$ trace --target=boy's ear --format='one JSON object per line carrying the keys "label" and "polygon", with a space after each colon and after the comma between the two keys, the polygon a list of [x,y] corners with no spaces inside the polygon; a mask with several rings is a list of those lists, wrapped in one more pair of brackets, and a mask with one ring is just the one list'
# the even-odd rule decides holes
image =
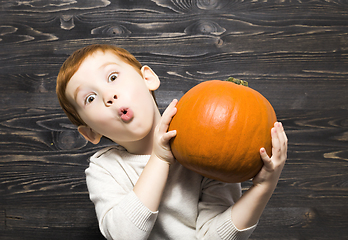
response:
{"label": "boy's ear", "polygon": [[141,68],[141,72],[145,81],[146,84],[149,90],[152,91],[157,90],[160,85],[160,81],[158,77],[154,72],[149,66],[146,65]]}
{"label": "boy's ear", "polygon": [[93,131],[90,127],[81,125],[82,126],[78,126],[78,130],[81,135],[87,140],[94,144],[98,144],[100,142],[102,135]]}

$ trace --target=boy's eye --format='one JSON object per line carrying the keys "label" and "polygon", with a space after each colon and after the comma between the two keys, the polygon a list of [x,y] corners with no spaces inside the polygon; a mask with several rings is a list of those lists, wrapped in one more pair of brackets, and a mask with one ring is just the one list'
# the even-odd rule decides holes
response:
{"label": "boy's eye", "polygon": [[110,82],[115,81],[117,79],[118,75],[117,73],[113,73],[109,75],[108,80]]}
{"label": "boy's eye", "polygon": [[92,94],[88,96],[85,101],[86,103],[87,104],[88,104],[94,101],[94,100],[96,96],[95,94]]}

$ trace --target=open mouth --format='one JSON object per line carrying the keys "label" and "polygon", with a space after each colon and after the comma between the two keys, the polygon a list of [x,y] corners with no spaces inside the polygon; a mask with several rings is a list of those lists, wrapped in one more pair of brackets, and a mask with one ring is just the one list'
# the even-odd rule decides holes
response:
{"label": "open mouth", "polygon": [[120,119],[121,117],[122,121],[126,122],[130,122],[133,119],[134,115],[131,109],[127,108],[120,108],[119,111]]}

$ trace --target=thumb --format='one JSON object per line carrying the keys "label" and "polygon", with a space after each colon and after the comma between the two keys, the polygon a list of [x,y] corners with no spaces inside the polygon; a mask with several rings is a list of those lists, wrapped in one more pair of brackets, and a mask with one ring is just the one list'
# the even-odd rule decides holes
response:
{"label": "thumb", "polygon": [[268,155],[265,149],[266,148],[261,148],[260,150],[260,154],[261,158],[263,161],[265,166],[267,167],[271,167],[272,165],[272,161],[270,157]]}

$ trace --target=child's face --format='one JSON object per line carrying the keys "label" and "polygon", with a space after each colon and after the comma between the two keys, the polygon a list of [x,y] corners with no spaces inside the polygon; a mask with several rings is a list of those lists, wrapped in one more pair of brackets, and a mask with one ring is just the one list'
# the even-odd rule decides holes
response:
{"label": "child's face", "polygon": [[109,51],[104,52],[98,51],[84,59],[78,70],[73,76],[67,85],[66,92],[67,97],[71,103],[75,106],[76,110],[80,116],[92,131],[100,137],[105,136],[122,145],[122,143],[141,140],[147,136],[155,123],[155,112],[157,108],[150,91],[158,88],[159,84],[159,80],[149,67],[142,67],[142,76],[134,67],[123,61],[117,56]]}

